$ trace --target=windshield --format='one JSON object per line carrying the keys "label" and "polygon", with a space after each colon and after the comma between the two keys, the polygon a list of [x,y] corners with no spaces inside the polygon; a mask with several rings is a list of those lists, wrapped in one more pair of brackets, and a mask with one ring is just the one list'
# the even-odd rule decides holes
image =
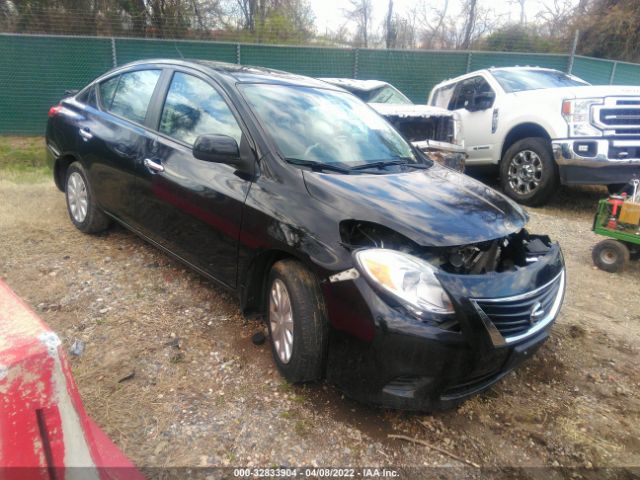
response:
{"label": "windshield", "polygon": [[504,90],[508,93],[530,90],[561,87],[582,86],[589,85],[588,83],[574,76],[568,75],[562,72],[553,70],[545,70],[529,69],[527,70],[493,70],[491,72]]}
{"label": "windshield", "polygon": [[399,91],[393,87],[389,86],[384,86],[384,87],[367,92],[366,93],[367,98],[365,101],[368,103],[377,103],[400,104],[413,104],[410,100]]}
{"label": "windshield", "polygon": [[297,161],[312,162],[345,168],[360,167],[379,162],[391,162],[401,160],[414,164],[419,162],[408,143],[380,116],[368,106],[349,93],[316,88],[281,85],[247,84],[241,87],[243,94],[264,128],[274,141],[281,155],[286,159]]}

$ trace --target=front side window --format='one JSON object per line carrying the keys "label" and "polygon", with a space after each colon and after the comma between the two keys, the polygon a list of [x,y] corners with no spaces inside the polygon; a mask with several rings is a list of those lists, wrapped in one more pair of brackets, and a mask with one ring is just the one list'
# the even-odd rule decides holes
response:
{"label": "front side window", "polygon": [[349,168],[376,162],[403,159],[408,162],[419,163],[410,146],[382,117],[364,103],[348,93],[317,88],[282,85],[248,84],[241,87],[243,94],[264,128],[274,141],[280,153],[285,159],[320,163]]}
{"label": "front side window", "polygon": [[[105,103],[105,96],[102,91],[103,83],[101,86],[101,95],[103,106],[110,112],[140,124],[144,123],[148,106],[161,72],[160,70],[142,70],[124,73],[120,77],[112,99],[110,103]],[[109,93],[108,86],[105,93]]]}
{"label": "front side window", "polygon": [[451,102],[449,109],[454,110],[465,108],[471,108],[477,99],[484,98],[493,93],[493,91],[487,81],[482,76],[477,76],[463,80],[459,83]]}
{"label": "front side window", "polygon": [[161,118],[159,130],[160,132],[192,146],[198,136],[204,134],[220,134],[230,136],[240,143],[242,132],[234,116],[223,98],[213,87],[201,79],[185,73],[175,72],[166,99]]}
{"label": "front side window", "polygon": [[432,102],[432,105],[442,108],[447,109],[451,101],[452,96],[455,89],[456,84],[452,84],[447,86],[442,87],[435,92]]}

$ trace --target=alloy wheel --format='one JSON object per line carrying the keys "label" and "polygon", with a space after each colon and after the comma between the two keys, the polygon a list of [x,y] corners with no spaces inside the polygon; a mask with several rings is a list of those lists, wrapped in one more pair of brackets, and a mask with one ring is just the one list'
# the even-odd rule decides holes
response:
{"label": "alloy wheel", "polygon": [[73,218],[76,222],[81,223],[85,220],[88,208],[88,197],[86,184],[82,176],[77,172],[72,172],[68,179],[66,189],[66,194],[70,212]]}
{"label": "alloy wheel", "polygon": [[539,187],[542,180],[543,170],[543,163],[537,153],[531,150],[524,150],[517,153],[510,161],[507,175],[509,185],[513,191],[521,195],[529,194]]}
{"label": "alloy wheel", "polygon": [[288,364],[291,359],[294,335],[293,326],[293,315],[291,301],[288,291],[284,282],[276,278],[272,284],[269,297],[269,318],[272,341],[276,352],[280,361],[284,364]]}

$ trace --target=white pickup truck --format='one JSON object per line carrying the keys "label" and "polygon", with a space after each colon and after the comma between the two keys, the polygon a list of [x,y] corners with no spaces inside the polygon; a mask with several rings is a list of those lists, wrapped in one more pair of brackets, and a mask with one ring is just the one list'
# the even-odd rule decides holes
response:
{"label": "white pickup truck", "polygon": [[520,203],[533,206],[545,204],[559,184],[604,184],[614,188],[640,173],[640,87],[614,86],[592,86],[579,78],[554,70],[535,67],[503,67],[476,71],[438,84],[430,92],[428,104],[458,112],[467,156],[467,165],[498,165],[502,185],[506,194]]}

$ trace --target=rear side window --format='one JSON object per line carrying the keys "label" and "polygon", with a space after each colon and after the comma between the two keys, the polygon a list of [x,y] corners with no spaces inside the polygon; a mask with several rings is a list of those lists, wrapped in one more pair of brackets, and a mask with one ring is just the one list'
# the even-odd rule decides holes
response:
{"label": "rear side window", "polygon": [[196,138],[202,134],[221,134],[230,136],[236,140],[239,145],[242,132],[231,111],[222,97],[212,86],[197,77],[179,72],[175,72],[166,99],[161,118],[159,130],[160,132],[190,145],[194,143]]}
{"label": "rear side window", "polygon": [[96,99],[95,88],[91,86],[76,96],[76,100],[84,104],[89,106],[96,107],[97,105]]}
{"label": "rear side window", "polygon": [[148,106],[161,72],[160,70],[143,70],[139,71],[129,72],[121,75],[109,106],[105,103],[101,84],[101,96],[103,99],[103,104],[108,111],[137,123],[143,124],[144,122]]}

